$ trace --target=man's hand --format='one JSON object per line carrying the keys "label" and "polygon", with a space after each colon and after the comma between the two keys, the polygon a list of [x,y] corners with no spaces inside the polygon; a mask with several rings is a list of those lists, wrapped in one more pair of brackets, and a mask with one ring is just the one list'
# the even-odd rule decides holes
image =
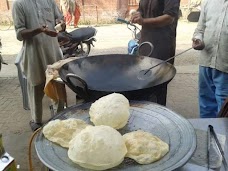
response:
{"label": "man's hand", "polygon": [[142,17],[140,12],[136,12],[132,14],[130,22],[131,21],[133,23],[138,23],[136,24],[142,25],[143,24],[143,20],[144,20]]}
{"label": "man's hand", "polygon": [[202,50],[206,47],[205,46],[204,42],[199,39],[193,38],[192,41],[193,41],[192,46],[195,50]]}
{"label": "man's hand", "polygon": [[58,33],[54,31],[50,30],[46,30],[44,33],[48,35],[48,36],[55,37],[59,34]]}
{"label": "man's hand", "polygon": [[30,39],[35,36],[41,33],[44,33],[48,35],[48,36],[55,37],[59,34],[58,33],[54,31],[49,30],[48,27],[49,26],[44,26],[34,29],[25,29],[20,32],[22,37],[25,41],[25,39]]}
{"label": "man's hand", "polygon": [[48,29],[48,26],[44,26],[40,28],[41,30],[41,32],[45,33],[47,35],[53,37],[55,37],[59,34],[56,32]]}
{"label": "man's hand", "polygon": [[66,29],[66,23],[62,20],[56,20],[56,25],[59,24],[61,24],[62,30],[63,31],[67,30]]}

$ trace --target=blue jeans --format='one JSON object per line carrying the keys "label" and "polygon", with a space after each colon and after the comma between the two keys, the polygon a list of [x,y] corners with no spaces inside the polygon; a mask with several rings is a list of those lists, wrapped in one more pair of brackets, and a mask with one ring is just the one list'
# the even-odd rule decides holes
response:
{"label": "blue jeans", "polygon": [[220,110],[225,100],[228,96],[228,73],[225,73],[212,68],[200,66],[199,71],[199,105],[200,117],[203,118],[213,118],[217,117],[218,113]]}

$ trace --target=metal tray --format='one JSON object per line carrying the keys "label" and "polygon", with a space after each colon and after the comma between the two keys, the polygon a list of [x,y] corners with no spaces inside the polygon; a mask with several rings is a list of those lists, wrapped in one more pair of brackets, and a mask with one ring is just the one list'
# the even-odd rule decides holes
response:
{"label": "metal tray", "polygon": [[[130,108],[131,114],[130,118],[127,125],[123,129],[119,130],[121,134],[141,129],[142,130],[150,132],[169,144],[170,150],[163,158],[156,162],[151,164],[145,165],[141,165],[135,162],[134,160],[127,158],[118,166],[108,170],[141,171],[147,171],[151,170],[156,171],[167,171],[174,170],[182,166],[190,159],[194,152],[196,148],[196,136],[195,131],[193,127],[186,119],[172,111],[171,110],[157,104],[149,102],[139,102],[133,101]],[[60,146],[56,144],[51,142],[45,138],[41,131],[36,138],[35,143],[35,147],[37,154],[39,158],[46,166],[52,170],[57,171],[84,171],[89,169],[82,168],[78,165],[74,163],[68,158],[67,153],[67,149]],[[91,104],[92,103],[87,103],[78,106],[74,106],[67,109],[58,115],[58,119],[76,118],[84,120],[88,123],[92,124],[89,118],[88,110]]]}

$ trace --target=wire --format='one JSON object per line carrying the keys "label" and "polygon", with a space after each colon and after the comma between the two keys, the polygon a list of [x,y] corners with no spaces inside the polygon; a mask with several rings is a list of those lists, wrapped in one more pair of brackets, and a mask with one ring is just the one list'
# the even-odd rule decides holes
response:
{"label": "wire", "polygon": [[32,134],[32,135],[29,142],[29,149],[28,153],[29,165],[29,171],[33,171],[32,161],[32,157],[31,153],[32,143],[35,136],[42,128],[42,127],[38,129]]}

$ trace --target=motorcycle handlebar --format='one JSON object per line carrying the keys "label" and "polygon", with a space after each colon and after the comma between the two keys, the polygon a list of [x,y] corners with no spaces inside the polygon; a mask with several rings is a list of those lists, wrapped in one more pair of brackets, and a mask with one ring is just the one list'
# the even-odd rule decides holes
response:
{"label": "motorcycle handlebar", "polygon": [[117,21],[124,23],[128,25],[130,25],[134,27],[136,27],[136,25],[131,23],[130,21],[125,20],[121,18],[117,18]]}
{"label": "motorcycle handlebar", "polygon": [[130,24],[130,22],[125,20],[121,18],[117,18],[117,21],[127,24]]}
{"label": "motorcycle handlebar", "polygon": [[[128,29],[130,29],[134,34],[134,38],[136,38],[137,34],[136,35],[136,30],[140,30],[139,31],[141,30],[134,24],[129,21],[123,19],[118,17],[117,20],[117,21],[127,24]],[[134,29],[130,28],[129,25],[134,27]]]}

